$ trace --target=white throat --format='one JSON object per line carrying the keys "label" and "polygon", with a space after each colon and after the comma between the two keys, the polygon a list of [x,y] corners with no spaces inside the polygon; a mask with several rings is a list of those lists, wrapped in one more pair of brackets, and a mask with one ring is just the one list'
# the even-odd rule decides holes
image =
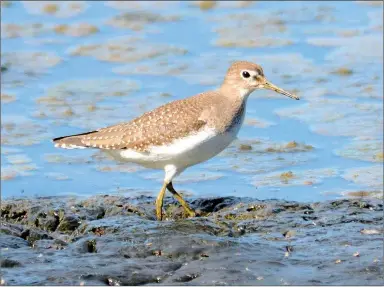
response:
{"label": "white throat", "polygon": [[239,88],[239,94],[242,99],[247,99],[249,96],[254,90],[241,88],[240,90]]}

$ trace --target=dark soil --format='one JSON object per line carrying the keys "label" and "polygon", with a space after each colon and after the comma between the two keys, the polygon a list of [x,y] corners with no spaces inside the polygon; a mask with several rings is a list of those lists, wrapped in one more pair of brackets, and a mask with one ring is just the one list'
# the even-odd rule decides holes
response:
{"label": "dark soil", "polygon": [[383,204],[380,200],[349,199],[309,204],[276,200],[260,201],[247,198],[226,197],[194,200],[190,204],[200,213],[199,217],[185,219],[181,208],[169,197],[165,203],[165,222],[156,222],[154,214],[154,198],[149,197],[127,198],[115,196],[96,196],[85,199],[58,197],[2,201],[1,210],[1,267],[3,283],[7,285],[142,285],[146,284],[185,285],[335,285],[380,285],[384,284],[383,267]]}

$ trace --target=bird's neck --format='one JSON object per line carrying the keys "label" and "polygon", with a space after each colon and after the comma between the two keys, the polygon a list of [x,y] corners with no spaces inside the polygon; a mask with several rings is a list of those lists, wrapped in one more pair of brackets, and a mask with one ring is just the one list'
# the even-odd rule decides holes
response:
{"label": "bird's neck", "polygon": [[210,116],[215,119],[215,127],[218,131],[223,132],[234,131],[234,130],[238,131],[238,129],[241,125],[243,121],[244,117],[247,99],[250,93],[250,92],[232,88],[233,87],[221,87],[218,91],[216,100],[213,105],[215,106],[214,110]]}
{"label": "bird's neck", "polygon": [[251,93],[254,91],[249,89],[248,89],[236,86],[237,85],[230,84],[226,84],[224,83],[219,89],[220,93],[223,95],[224,95],[232,100],[237,101],[246,101]]}

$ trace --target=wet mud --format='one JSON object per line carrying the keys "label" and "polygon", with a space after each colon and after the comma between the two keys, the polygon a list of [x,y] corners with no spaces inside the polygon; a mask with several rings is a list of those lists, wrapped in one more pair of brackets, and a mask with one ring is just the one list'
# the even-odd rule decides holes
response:
{"label": "wet mud", "polygon": [[1,264],[3,285],[144,285],[148,284],[181,285],[326,285],[330,284],[379,285],[383,283],[382,255],[383,251],[383,205],[381,200],[362,198],[347,199],[312,203],[303,203],[275,200],[256,200],[251,198],[221,197],[188,200],[200,215],[195,218],[184,218],[182,208],[169,196],[165,202],[165,222],[156,222],[154,214],[154,198],[145,196],[129,197],[101,195],[87,198],[69,197],[47,197],[31,199],[14,199],[3,201],[1,208]]}

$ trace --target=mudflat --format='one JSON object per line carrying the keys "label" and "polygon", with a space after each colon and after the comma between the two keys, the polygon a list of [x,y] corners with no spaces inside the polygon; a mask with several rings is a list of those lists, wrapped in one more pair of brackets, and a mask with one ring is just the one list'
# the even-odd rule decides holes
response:
{"label": "mudflat", "polygon": [[251,198],[223,197],[189,200],[193,208],[199,211],[199,217],[188,219],[183,218],[182,208],[171,198],[165,200],[166,221],[160,222],[155,221],[153,202],[156,198],[144,196],[130,197],[101,195],[86,198],[72,197],[47,197],[30,199],[6,200],[2,202],[1,213],[2,221],[0,237],[2,258],[1,262],[3,283],[7,285],[136,285],[155,284],[178,285],[242,285],[323,284],[378,285],[383,283],[382,245],[383,233],[383,205],[381,200],[361,198],[329,201],[308,204],[278,200],[255,200]]}

